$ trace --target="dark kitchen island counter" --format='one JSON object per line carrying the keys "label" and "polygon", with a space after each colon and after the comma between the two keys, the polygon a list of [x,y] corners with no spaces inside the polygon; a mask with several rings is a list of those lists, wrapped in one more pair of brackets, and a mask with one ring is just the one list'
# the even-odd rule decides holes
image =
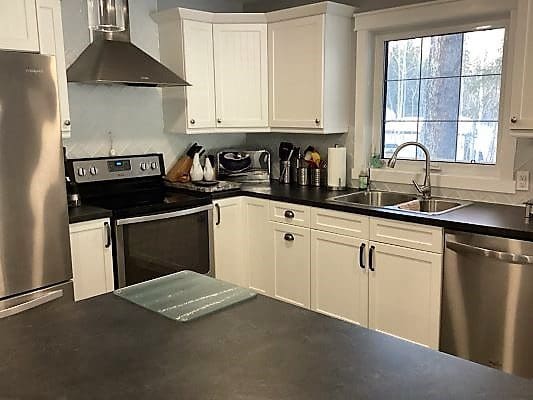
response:
{"label": "dark kitchen island counter", "polygon": [[109,294],[75,304],[55,305],[49,304],[0,321],[0,399],[9,399],[252,399],[330,400],[339,399],[446,399],[483,399],[492,400],[533,399],[533,381],[526,380],[446,355],[381,334],[261,296],[217,313],[186,324],[174,322]]}

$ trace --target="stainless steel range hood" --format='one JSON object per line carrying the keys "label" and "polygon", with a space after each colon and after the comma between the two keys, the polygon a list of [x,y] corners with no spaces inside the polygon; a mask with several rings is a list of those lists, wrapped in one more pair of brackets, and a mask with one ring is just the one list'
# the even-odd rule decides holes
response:
{"label": "stainless steel range hood", "polygon": [[190,86],[188,83],[158,61],[144,52],[130,41],[128,0],[124,0],[125,30],[121,32],[93,32],[93,41],[67,70],[67,76],[68,82],[73,82],[93,84],[119,84],[132,86],[153,87]]}

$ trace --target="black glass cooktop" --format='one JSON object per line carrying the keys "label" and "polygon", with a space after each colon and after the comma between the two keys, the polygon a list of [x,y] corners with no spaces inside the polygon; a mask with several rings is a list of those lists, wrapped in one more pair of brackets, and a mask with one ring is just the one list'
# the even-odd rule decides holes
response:
{"label": "black glass cooktop", "polygon": [[207,205],[211,203],[209,196],[201,195],[194,195],[183,193],[164,191],[147,191],[95,198],[90,199],[85,203],[87,204],[103,208],[112,211],[114,218],[125,218],[169,212],[198,206]]}

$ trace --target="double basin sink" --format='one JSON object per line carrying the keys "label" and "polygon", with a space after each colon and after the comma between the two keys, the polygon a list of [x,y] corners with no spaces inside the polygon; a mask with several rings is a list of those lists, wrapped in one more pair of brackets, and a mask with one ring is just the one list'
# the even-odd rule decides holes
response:
{"label": "double basin sink", "polygon": [[440,215],[469,205],[472,203],[455,200],[434,198],[430,199],[420,199],[415,195],[403,193],[383,191],[367,191],[348,194],[335,197],[329,200],[346,205],[363,206],[392,209],[428,215]]}

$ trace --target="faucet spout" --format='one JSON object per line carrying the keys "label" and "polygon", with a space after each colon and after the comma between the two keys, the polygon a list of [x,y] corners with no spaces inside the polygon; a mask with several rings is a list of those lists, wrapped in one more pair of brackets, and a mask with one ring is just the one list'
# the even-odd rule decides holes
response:
{"label": "faucet spout", "polygon": [[431,178],[430,174],[431,170],[431,160],[430,153],[426,146],[418,142],[411,141],[413,142],[406,142],[398,146],[389,160],[387,164],[389,168],[395,168],[398,156],[398,153],[406,147],[410,146],[414,146],[420,148],[424,152],[425,156],[426,166],[425,177],[424,181],[423,186],[418,185],[414,179],[413,182],[417,191],[421,194],[424,199],[431,199]]}

